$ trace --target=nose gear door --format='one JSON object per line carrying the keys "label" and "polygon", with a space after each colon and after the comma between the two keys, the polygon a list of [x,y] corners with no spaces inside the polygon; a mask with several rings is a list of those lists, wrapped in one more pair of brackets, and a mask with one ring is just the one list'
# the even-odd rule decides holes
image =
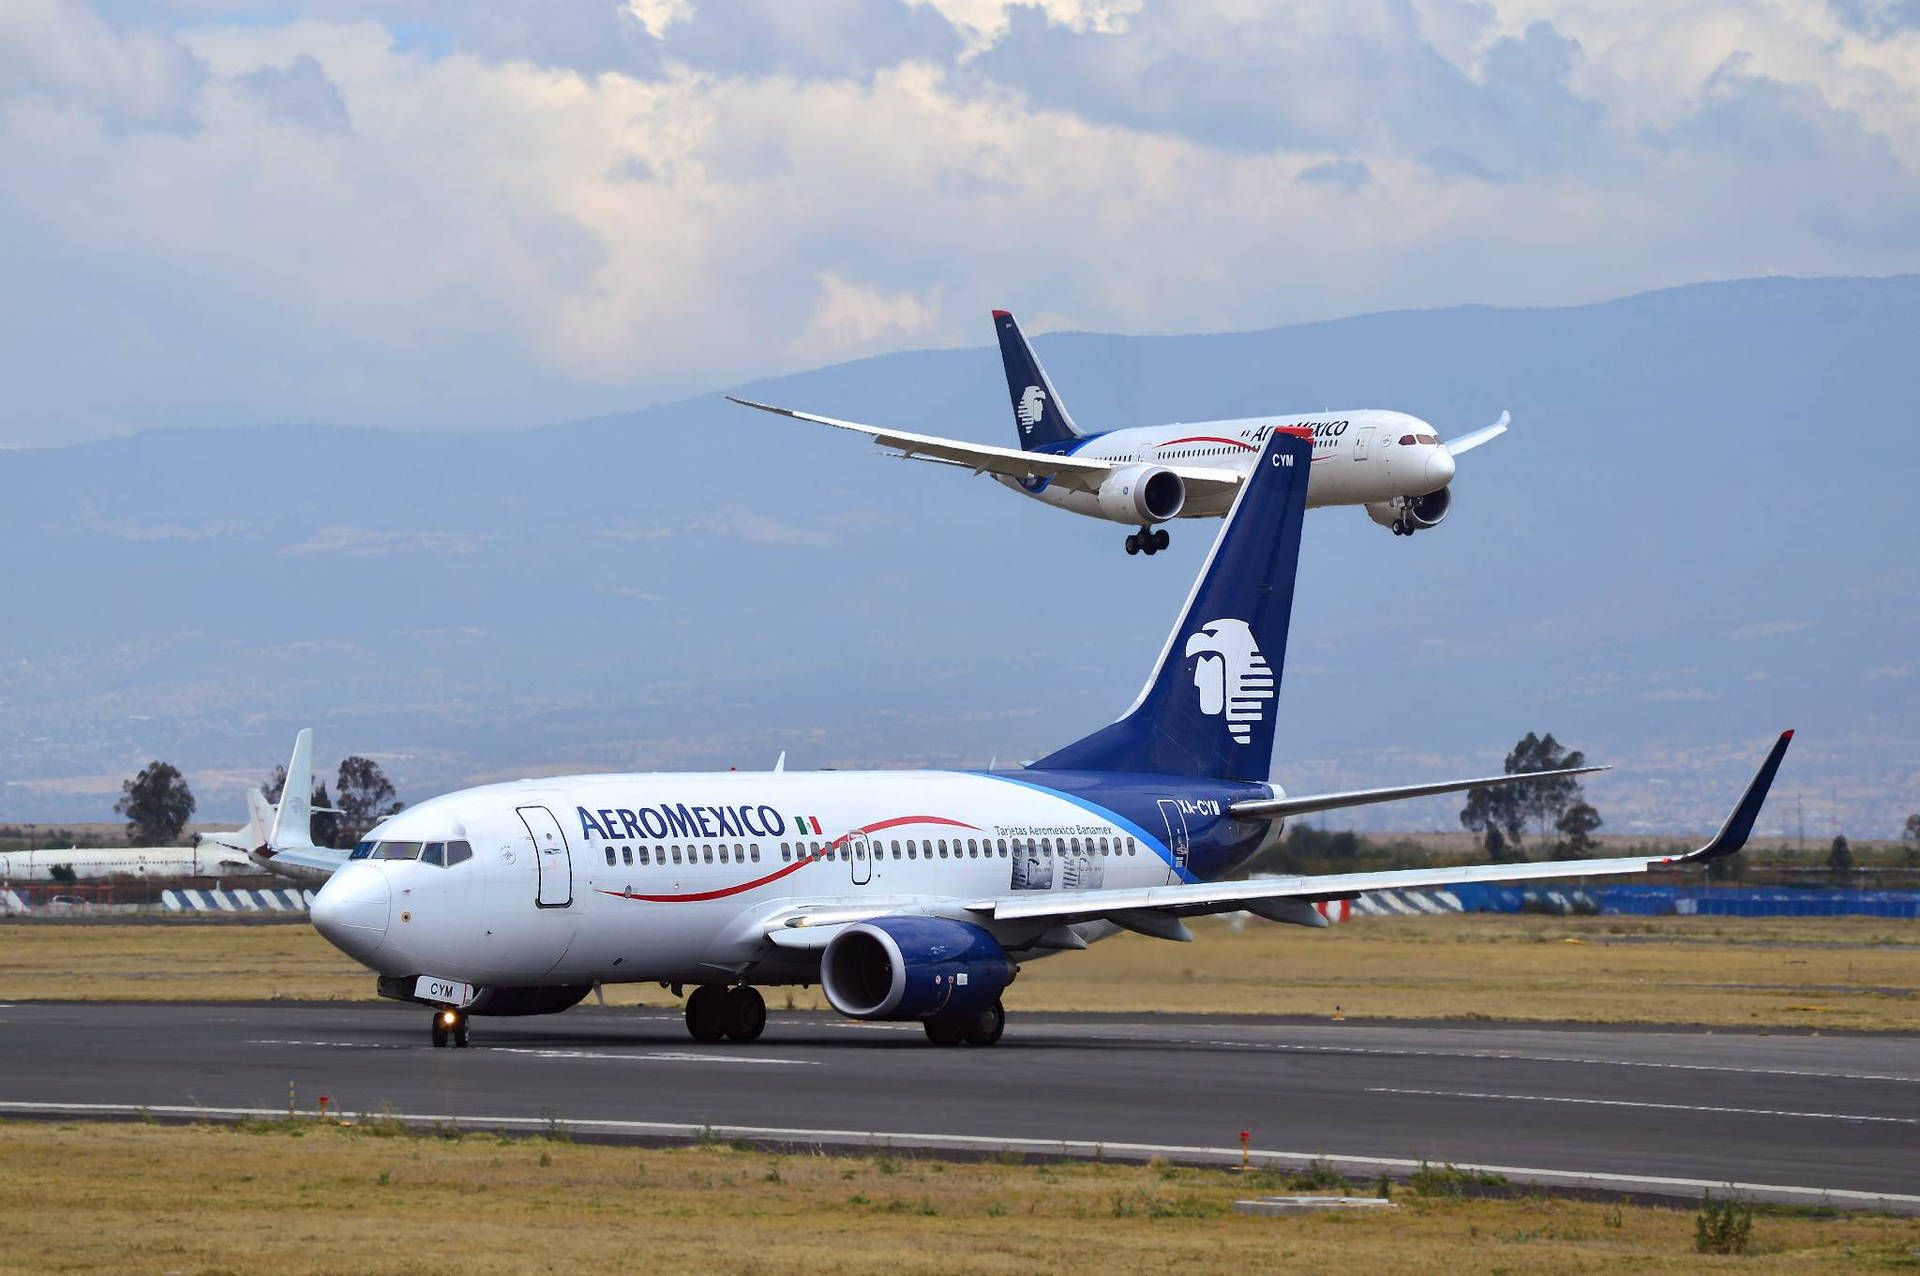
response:
{"label": "nose gear door", "polygon": [[536,904],[542,908],[568,907],[572,901],[572,887],[570,850],[564,833],[552,812],[543,806],[525,806],[517,808],[517,813],[527,829],[533,845],[538,877]]}
{"label": "nose gear door", "polygon": [[1181,880],[1179,870],[1186,868],[1189,851],[1189,839],[1187,826],[1182,812],[1177,801],[1170,799],[1159,799],[1158,804],[1167,832],[1167,845],[1173,856],[1173,865],[1169,873],[1169,883]]}
{"label": "nose gear door", "polygon": [[871,881],[873,852],[866,834],[856,832],[848,835],[845,844],[846,855],[850,866],[852,883],[858,885],[867,884]]}

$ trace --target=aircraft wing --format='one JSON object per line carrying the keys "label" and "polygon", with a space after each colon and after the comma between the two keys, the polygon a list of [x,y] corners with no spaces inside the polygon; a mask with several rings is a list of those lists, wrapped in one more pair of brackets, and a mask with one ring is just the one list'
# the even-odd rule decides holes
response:
{"label": "aircraft wing", "polygon": [[[825,903],[783,910],[766,919],[767,937],[782,948],[821,948],[841,926],[894,913],[960,914],[996,921],[1037,920],[1062,923],[1108,919],[1132,929],[1167,930],[1180,917],[1252,909],[1307,923],[1310,903],[1384,890],[1428,888],[1475,882],[1513,882],[1631,874],[1705,862],[1733,854],[1744,846],[1794,733],[1786,731],[1777,740],[1717,836],[1698,849],[1679,856],[1635,857],[1482,865],[1254,879],[1084,891],[1028,892],[964,901],[926,899],[888,904]],[[1418,786],[1397,792],[1403,797],[1458,790],[1443,786]],[[1234,814],[1269,803],[1246,803],[1233,806]],[[1569,773],[1564,771],[1515,776],[1514,780]],[[1371,797],[1385,789],[1329,797]]]}
{"label": "aircraft wing", "polygon": [[1745,844],[1793,734],[1790,730],[1778,738],[1742,797],[1715,837],[1697,850],[1678,856],[1638,857],[1396,870],[1057,893],[1026,892],[968,904],[969,911],[998,920],[1046,918],[1064,921],[1155,912],[1173,917],[1239,910],[1250,905],[1288,900],[1310,901],[1351,896],[1373,891],[1433,887],[1473,882],[1548,880],[1636,873],[1710,861],[1739,851]]}
{"label": "aircraft wing", "polygon": [[306,875],[330,875],[345,863],[350,853],[348,848],[308,847],[290,848],[264,851],[258,862],[271,871],[299,870]]}
{"label": "aircraft wing", "polygon": [[1492,424],[1449,441],[1444,445],[1449,453],[1456,457],[1485,443],[1505,432],[1508,428],[1510,421],[1510,412],[1503,411],[1497,421]]}
{"label": "aircraft wing", "polygon": [[[935,462],[1019,480],[1046,479],[1059,486],[1094,493],[1109,475],[1136,462],[1082,457],[993,446],[868,425],[728,396],[728,400],[750,408],[866,435],[882,447],[896,450],[903,458]],[[1233,491],[1243,478],[1237,471],[1200,467],[1163,466],[1179,475],[1192,494],[1210,496],[1219,491]]]}

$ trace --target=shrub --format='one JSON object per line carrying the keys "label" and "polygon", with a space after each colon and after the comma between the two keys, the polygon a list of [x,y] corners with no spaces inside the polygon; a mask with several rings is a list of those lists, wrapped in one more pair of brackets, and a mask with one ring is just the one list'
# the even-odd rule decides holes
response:
{"label": "shrub", "polygon": [[1704,1192],[1702,1202],[1696,1214],[1695,1246],[1698,1252],[1705,1254],[1743,1254],[1747,1252],[1751,1238],[1753,1208],[1751,1204],[1730,1193],[1725,1199],[1716,1201],[1709,1190]]}

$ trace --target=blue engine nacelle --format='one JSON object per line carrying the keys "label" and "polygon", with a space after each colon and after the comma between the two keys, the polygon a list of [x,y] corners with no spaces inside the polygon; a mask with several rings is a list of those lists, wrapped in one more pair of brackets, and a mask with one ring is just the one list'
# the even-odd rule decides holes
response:
{"label": "blue engine nacelle", "polygon": [[902,916],[884,917],[847,926],[827,944],[823,954],[821,984],[834,1009],[851,1018],[879,1020],[922,1020],[941,1013],[979,1011],[991,1005],[1014,978],[1015,966],[992,935],[978,925],[936,918]]}

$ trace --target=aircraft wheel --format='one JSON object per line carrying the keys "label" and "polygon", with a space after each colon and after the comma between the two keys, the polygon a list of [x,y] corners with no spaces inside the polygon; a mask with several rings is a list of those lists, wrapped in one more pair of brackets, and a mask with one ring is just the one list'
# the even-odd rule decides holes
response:
{"label": "aircraft wheel", "polygon": [[453,1030],[453,1045],[457,1048],[470,1048],[468,1017],[464,1012],[459,1014],[456,1024]]}
{"label": "aircraft wheel", "polygon": [[441,1014],[436,1013],[432,1022],[431,1039],[434,1048],[444,1048],[448,1046],[450,1038],[449,1030],[443,1025]]}
{"label": "aircraft wheel", "polygon": [[1004,1033],[1005,1015],[1003,1004],[997,998],[991,1005],[965,1018],[964,1044],[983,1047],[995,1045]]}
{"label": "aircraft wheel", "polygon": [[923,1021],[923,1027],[930,1042],[937,1046],[954,1046],[960,1044],[964,1037],[965,1026],[963,1017],[939,1015]]}
{"label": "aircraft wheel", "polygon": [[1156,551],[1168,549],[1170,543],[1170,534],[1162,527],[1152,533]]}
{"label": "aircraft wheel", "polygon": [[742,1043],[752,1042],[761,1036],[766,1022],[766,1007],[762,995],[751,986],[741,985],[727,990],[721,1005],[725,1027],[725,1035],[731,1040]]}
{"label": "aircraft wheel", "polygon": [[685,1009],[685,1020],[688,1031],[694,1040],[703,1044],[718,1042],[726,1033],[725,998],[727,990],[723,986],[703,985],[696,988],[688,998]]}
{"label": "aircraft wheel", "polygon": [[1140,537],[1136,534],[1129,534],[1125,540],[1125,551],[1130,556],[1137,555],[1141,550]]}

